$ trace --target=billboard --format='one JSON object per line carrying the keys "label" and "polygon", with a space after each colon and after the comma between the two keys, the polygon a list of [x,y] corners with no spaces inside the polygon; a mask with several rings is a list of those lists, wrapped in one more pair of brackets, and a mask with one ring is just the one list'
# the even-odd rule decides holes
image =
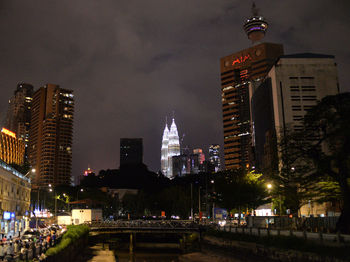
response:
{"label": "billboard", "polygon": [[228,214],[226,209],[222,208],[214,208],[214,218],[217,219],[225,219],[227,218],[227,214]]}

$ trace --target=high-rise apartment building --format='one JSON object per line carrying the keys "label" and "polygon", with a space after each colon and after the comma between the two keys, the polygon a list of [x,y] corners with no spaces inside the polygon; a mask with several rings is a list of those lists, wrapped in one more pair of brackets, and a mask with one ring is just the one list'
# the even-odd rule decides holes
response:
{"label": "high-rise apartment building", "polygon": [[213,144],[209,146],[209,161],[212,165],[214,167],[214,171],[217,172],[221,170],[220,153],[220,146],[217,144]]}
{"label": "high-rise apartment building", "polygon": [[9,164],[13,164],[22,165],[24,162],[25,149],[25,145],[24,141],[17,139],[16,134],[8,129],[2,128],[0,134],[0,159],[6,163]]}
{"label": "high-rise apartment building", "polygon": [[36,169],[35,176],[32,180],[35,186],[48,186],[48,184],[57,185],[67,185],[71,184],[72,150],[73,128],[73,120],[74,106],[73,91],[61,88],[57,85],[51,84],[47,84],[36,91],[33,96],[31,111],[31,125],[29,135],[30,137],[28,155],[31,166]]}
{"label": "high-rise apartment building", "polygon": [[243,168],[253,165],[254,161],[252,134],[253,130],[252,126],[251,115],[250,99],[254,90],[252,82],[258,81],[264,78],[279,56],[283,55],[283,46],[279,44],[267,43],[258,43],[264,36],[267,29],[267,23],[263,17],[258,15],[255,6],[253,6],[253,16],[246,21],[244,28],[248,36],[252,41],[254,46],[224,57],[220,59],[222,99],[223,120],[224,134],[224,157],[226,169]]}
{"label": "high-rise apartment building", "polygon": [[120,166],[126,165],[137,164],[141,164],[143,161],[143,142],[142,138],[121,138],[120,141]]}
{"label": "high-rise apartment building", "polygon": [[24,83],[19,83],[16,90],[11,98],[9,102],[6,120],[5,127],[15,133],[18,140],[24,141],[26,148],[26,152],[25,156],[27,157],[27,149],[29,141],[29,134],[31,114],[31,108],[32,98],[34,90],[32,85]]}
{"label": "high-rise apartment building", "polygon": [[329,55],[306,53],[281,56],[269,72],[266,78],[256,90],[253,95],[252,100],[252,107],[255,135],[255,143],[256,161],[257,169],[267,171],[272,171],[277,169],[277,142],[278,138],[284,130],[299,131],[303,129],[302,122],[305,114],[313,107],[324,97],[328,95],[334,95],[339,92],[339,88],[336,63],[333,56]]}

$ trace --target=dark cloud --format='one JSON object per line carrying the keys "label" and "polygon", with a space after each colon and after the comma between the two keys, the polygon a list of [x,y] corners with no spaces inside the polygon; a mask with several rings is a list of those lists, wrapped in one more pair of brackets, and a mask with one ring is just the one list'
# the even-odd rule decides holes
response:
{"label": "dark cloud", "polygon": [[[217,0],[168,1],[158,0],[134,0],[128,1],[106,0],[94,1],[90,0],[30,1],[9,0],[0,2],[0,74],[0,117],[4,117],[7,107],[7,102],[18,82],[23,81],[31,83],[38,87],[46,83],[55,83],[74,90],[76,102],[74,141],[74,156],[73,174],[78,175],[89,164],[96,170],[119,167],[119,137],[144,137],[145,162],[154,172],[159,169],[161,135],[166,115],[171,116],[174,110],[179,131],[186,134],[184,142],[190,146],[206,149],[209,143],[223,143],[219,73],[219,58],[247,47],[251,45],[242,29],[243,22],[250,14],[251,1]],[[301,1],[289,0],[279,1],[255,1],[270,24],[266,41],[284,43],[286,53],[303,52],[315,52],[335,55],[339,70],[340,83],[342,91],[349,91],[345,74],[350,71],[349,34],[350,23],[348,13],[350,7],[348,1]]]}

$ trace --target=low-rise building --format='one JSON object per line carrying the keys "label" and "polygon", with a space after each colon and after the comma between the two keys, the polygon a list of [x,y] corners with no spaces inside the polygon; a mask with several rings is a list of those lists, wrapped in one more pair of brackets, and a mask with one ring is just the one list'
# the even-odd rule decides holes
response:
{"label": "low-rise building", "polygon": [[7,234],[16,235],[21,231],[23,231],[28,225],[27,217],[30,211],[30,198],[31,184],[29,179],[11,167],[1,160],[0,161],[0,233],[7,235]]}

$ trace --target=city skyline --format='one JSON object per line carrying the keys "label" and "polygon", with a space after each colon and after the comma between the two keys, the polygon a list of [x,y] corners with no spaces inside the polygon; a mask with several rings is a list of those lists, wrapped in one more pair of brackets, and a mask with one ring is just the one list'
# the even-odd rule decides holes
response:
{"label": "city skyline", "polygon": [[[13,1],[8,5],[4,3],[0,6],[0,31],[6,40],[0,43],[3,56],[0,66],[4,76],[0,83],[0,119],[5,120],[9,100],[19,82],[31,83],[36,90],[45,83],[55,83],[74,92],[76,100],[75,127],[73,145],[73,175],[80,175],[89,163],[94,170],[119,167],[115,160],[119,158],[119,137],[144,137],[144,162],[153,171],[159,171],[163,112],[176,111],[177,122],[181,123],[179,134],[186,133],[185,144],[194,147],[202,148],[207,155],[207,147],[214,142],[223,145],[223,136],[219,70],[219,58],[249,47],[251,43],[243,31],[244,20],[251,15],[251,2],[244,3],[237,1],[196,1],[183,5],[152,1],[146,12],[142,2],[123,3],[108,1],[103,4],[84,1],[73,3],[62,1],[57,4],[50,4],[43,1],[36,7],[22,1]],[[259,1],[257,6],[270,25],[264,41],[284,44],[285,54],[310,52],[335,55],[339,73],[340,91],[350,91],[346,84],[346,72],[350,70],[349,55],[343,46],[348,46],[349,23],[346,12],[350,6],[345,2],[318,1],[316,10],[313,1],[296,5],[294,1],[279,3]]]}

